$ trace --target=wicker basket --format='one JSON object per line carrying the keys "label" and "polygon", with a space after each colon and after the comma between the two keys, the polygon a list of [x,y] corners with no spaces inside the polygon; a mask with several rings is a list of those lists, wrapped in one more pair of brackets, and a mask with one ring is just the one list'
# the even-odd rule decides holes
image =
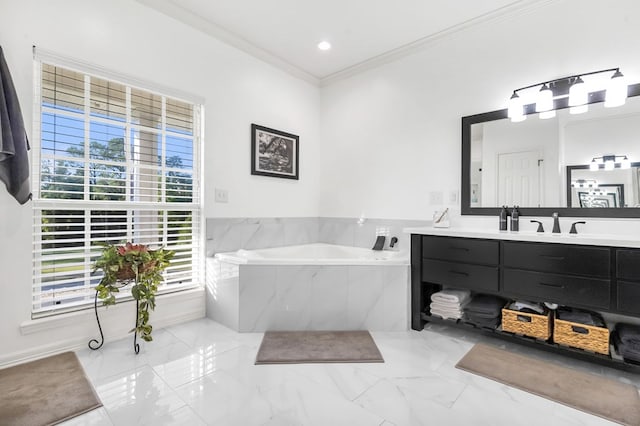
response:
{"label": "wicker basket", "polygon": [[552,331],[552,322],[551,311],[546,315],[541,315],[522,312],[511,310],[507,308],[502,308],[502,330],[508,332],[531,337],[542,340],[547,340],[551,337]]}
{"label": "wicker basket", "polygon": [[609,343],[610,331],[605,327],[601,327],[593,326],[562,320],[555,318],[554,323],[553,339],[556,343],[586,350],[607,355],[609,354]]}

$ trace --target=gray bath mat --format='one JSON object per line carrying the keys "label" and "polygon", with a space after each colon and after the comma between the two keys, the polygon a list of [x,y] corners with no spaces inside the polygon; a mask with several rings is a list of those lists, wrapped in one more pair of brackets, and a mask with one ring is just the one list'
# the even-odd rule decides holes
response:
{"label": "gray bath mat", "polygon": [[317,363],[369,363],[384,362],[380,352],[368,331],[269,331],[265,333],[256,358],[255,364]]}
{"label": "gray bath mat", "polygon": [[458,363],[456,367],[563,404],[625,425],[640,426],[640,399],[637,387],[607,378],[582,372],[483,344],[476,344]]}
{"label": "gray bath mat", "polygon": [[4,426],[15,425],[27,425],[32,426],[56,424],[102,406],[92,386],[87,379],[80,363],[74,352],[67,352],[57,355],[0,370],[0,424]]}

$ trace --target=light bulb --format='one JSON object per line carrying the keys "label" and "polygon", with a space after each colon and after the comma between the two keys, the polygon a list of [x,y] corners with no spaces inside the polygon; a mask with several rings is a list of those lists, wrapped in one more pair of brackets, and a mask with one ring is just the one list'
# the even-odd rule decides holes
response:
{"label": "light bulb", "polygon": [[582,77],[578,77],[571,86],[569,90],[569,97],[568,104],[570,107],[574,107],[586,104],[588,101],[588,93],[584,81],[580,78]]}
{"label": "light bulb", "polygon": [[327,41],[322,41],[317,45],[318,49],[325,51],[331,49],[331,44]]}
{"label": "light bulb", "polygon": [[584,104],[586,105],[583,105],[571,107],[569,109],[570,114],[579,114],[584,113],[588,111],[588,105]]}
{"label": "light bulb", "polygon": [[511,122],[520,122],[525,120],[526,116],[523,111],[523,103],[522,99],[518,96],[515,90],[509,101],[508,106],[508,116],[511,120]]}
{"label": "light bulb", "polygon": [[594,158],[590,164],[590,170],[593,171],[598,171],[599,169],[599,164]]}
{"label": "light bulb", "polygon": [[612,160],[606,160],[604,163],[604,170],[609,171],[614,170],[615,166],[615,162]]}
{"label": "light bulb", "polygon": [[547,84],[544,84],[538,93],[536,101],[536,112],[542,112],[552,110],[554,106],[553,103],[553,91],[549,88]]}
{"label": "light bulb", "polygon": [[539,113],[539,118],[542,119],[547,119],[555,117],[556,113],[555,110],[549,110],[551,111],[546,111]]}
{"label": "light bulb", "polygon": [[607,107],[614,107],[623,105],[626,101],[628,90],[626,82],[624,76],[618,69],[609,81],[606,91],[604,106]]}
{"label": "light bulb", "polygon": [[631,166],[630,161],[627,156],[624,156],[624,157],[620,164],[620,168],[623,169],[629,169]]}

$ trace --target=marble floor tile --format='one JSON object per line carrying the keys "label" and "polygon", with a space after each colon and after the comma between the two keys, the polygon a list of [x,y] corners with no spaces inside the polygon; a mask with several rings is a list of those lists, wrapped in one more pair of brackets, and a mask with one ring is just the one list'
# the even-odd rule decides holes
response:
{"label": "marble floor tile", "polygon": [[131,372],[116,375],[112,377],[98,381],[95,386],[96,391],[114,425],[137,424],[164,424],[166,419],[171,419],[172,412],[186,405],[176,392],[169,386],[147,365]]}
{"label": "marble floor tile", "polygon": [[103,407],[99,408],[91,411],[80,416],[75,417],[59,424],[63,426],[113,426],[106,409]]}
{"label": "marble floor tile", "polygon": [[613,424],[606,420],[546,399],[455,368],[455,364],[476,342],[485,342],[554,363],[636,385],[640,384],[640,375],[616,370],[481,335],[476,332],[429,324],[424,331],[378,332],[371,333],[384,358],[385,363],[255,365],[255,358],[263,333],[237,333],[206,318],[154,331],[154,342],[142,344],[140,355],[134,355],[130,338],[106,343],[99,351],[79,350],[77,354],[100,398],[105,406],[68,421],[64,425],[128,426],[133,425],[350,425],[401,426],[426,425],[536,426],[540,425],[597,426]]}

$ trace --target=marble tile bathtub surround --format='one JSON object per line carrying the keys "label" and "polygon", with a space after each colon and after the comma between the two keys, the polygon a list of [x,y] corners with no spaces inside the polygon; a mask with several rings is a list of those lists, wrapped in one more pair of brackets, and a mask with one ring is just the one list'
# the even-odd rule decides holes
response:
{"label": "marble tile bathtub surround", "polygon": [[398,242],[393,249],[410,252],[410,235],[402,233],[403,228],[417,226],[417,227],[430,226],[432,221],[364,218],[363,222],[356,218],[335,218],[319,217],[319,242],[367,248],[372,248],[376,240],[376,233],[380,228],[384,228],[388,233],[385,243],[385,249],[389,249],[389,242],[392,237],[398,237]]}
{"label": "marble tile bathtub surround", "polygon": [[235,251],[241,249],[255,249],[312,243],[318,241],[318,218],[312,217],[306,218],[207,218],[206,223],[206,248],[207,256],[212,256],[216,253]]}
{"label": "marble tile bathtub surround", "polygon": [[395,249],[409,250],[409,236],[403,233],[402,229],[406,227],[414,227],[429,226],[431,221],[365,218],[362,222],[357,218],[301,217],[303,218],[207,218],[206,223],[206,241],[207,256],[212,256],[216,253],[235,251],[241,249],[254,249],[304,244],[319,242],[367,248],[371,248],[375,242],[377,228],[386,228],[389,233],[385,247],[388,248],[390,239],[394,236],[400,240]]}
{"label": "marble tile bathtub surround", "polygon": [[365,329],[383,331],[402,331],[408,329],[409,313],[409,267],[404,265],[382,266],[320,266],[231,265],[209,258],[207,293],[207,316],[232,329],[242,332],[255,332],[269,330],[284,330]]}

